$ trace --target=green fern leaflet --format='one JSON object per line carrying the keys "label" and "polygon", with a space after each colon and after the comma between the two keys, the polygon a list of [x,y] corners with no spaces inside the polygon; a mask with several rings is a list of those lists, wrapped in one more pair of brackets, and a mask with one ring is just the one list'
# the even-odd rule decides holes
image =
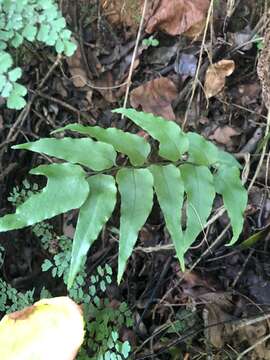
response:
{"label": "green fern leaflet", "polygon": [[[66,162],[59,164],[43,165],[31,171],[32,174],[48,176],[48,184],[41,192],[32,195],[23,203],[18,206],[15,213],[6,215],[0,219],[0,232],[26,227],[72,209],[79,209],[79,216],[73,244],[67,287],[71,288],[75,278],[85,261],[87,253],[113,212],[117,197],[117,186],[121,204],[120,229],[118,263],[118,284],[121,281],[129,258],[136,243],[139,231],[147,220],[153,205],[153,196],[155,192],[178,258],[183,271],[185,267],[184,255],[202,231],[211,213],[214,199],[217,194],[223,197],[224,205],[230,217],[233,235],[230,244],[235,243],[241,234],[244,220],[243,216],[247,203],[247,193],[240,180],[240,165],[233,156],[221,150],[198,134],[184,133],[177,124],[159,117],[131,109],[118,109],[114,111],[123,114],[149,134],[159,144],[158,155],[147,141],[136,135],[116,129],[85,126],[78,124],[71,124],[57,131],[71,130],[87,137],[81,139],[68,137],[60,139],[48,138],[15,146],[14,148],[33,151],[61,159]],[[181,214],[185,211],[186,224],[182,223]],[[122,165],[118,165],[117,153],[121,153],[121,161]],[[128,157],[123,163],[123,155]]]}

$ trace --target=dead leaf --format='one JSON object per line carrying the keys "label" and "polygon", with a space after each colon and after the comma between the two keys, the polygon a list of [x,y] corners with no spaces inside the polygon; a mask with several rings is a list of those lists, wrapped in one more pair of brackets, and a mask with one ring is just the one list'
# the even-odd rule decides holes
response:
{"label": "dead leaf", "polygon": [[191,39],[195,41],[203,32],[205,28],[206,23],[206,19],[204,17],[204,19],[198,22],[193,25],[186,31],[182,34],[184,35]]}
{"label": "dead leaf", "polygon": [[66,61],[67,61],[69,67],[69,71],[72,77],[71,79],[73,83],[74,86],[78,88],[84,87],[87,83],[88,78],[86,70],[84,69],[84,65],[81,53],[80,48],[78,45],[76,52],[71,57],[67,57]]}
{"label": "dead leaf", "polygon": [[223,127],[218,127],[215,131],[209,138],[212,140],[214,140],[221,144],[226,145],[231,142],[231,137],[240,135],[240,132],[235,129],[227,125]]}
{"label": "dead leaf", "polygon": [[167,78],[162,77],[150,81],[145,84],[140,86],[132,91],[130,95],[130,100],[132,107],[137,108],[141,106],[143,111],[151,113],[155,115],[161,116],[167,119],[171,120],[175,120],[175,115],[172,108],[172,102],[176,99],[177,95],[177,91],[176,87],[172,81]]}
{"label": "dead leaf", "polygon": [[252,38],[252,31],[249,25],[246,28],[241,31],[234,33],[228,33],[228,37],[230,42],[232,42],[233,46],[238,47],[239,47],[241,51],[247,51],[251,49],[253,45],[252,41],[250,41]]}
{"label": "dead leaf", "polygon": [[208,99],[216,95],[224,88],[225,84],[225,79],[232,74],[235,68],[235,64],[233,60],[229,60],[223,59],[225,60],[220,60],[220,61],[209,66],[206,72],[204,88],[205,92],[205,94]]}
{"label": "dead leaf", "polygon": [[[237,336],[235,339],[235,344],[243,343],[247,343],[251,346],[263,339],[268,333],[268,325],[266,321],[260,322],[256,324],[250,325],[246,324],[237,330]],[[266,341],[261,341],[263,342],[257,344],[254,348],[254,352],[252,358],[253,359],[268,360],[270,357],[270,351],[269,346]]]}
{"label": "dead leaf", "polygon": [[177,59],[174,66],[176,73],[186,77],[190,76],[192,77],[195,75],[197,66],[197,59],[193,54],[183,53],[182,53],[179,58],[180,59]]}
{"label": "dead leaf", "polygon": [[[190,29],[194,25],[201,22],[205,19],[207,11],[209,7],[209,0],[161,0],[157,8],[148,21],[146,29],[146,33],[152,33],[157,30],[161,30],[166,32],[171,35],[178,35],[184,33]],[[201,24],[199,27],[202,28]],[[196,33],[197,35],[198,28]]]}
{"label": "dead leaf", "polygon": [[176,56],[178,48],[178,44],[174,44],[174,45],[167,47],[169,46],[164,47],[160,46],[154,49],[153,48],[151,52],[146,53],[145,58],[147,62],[148,63],[152,65],[155,64],[159,64],[165,67],[171,61],[174,56]]}
{"label": "dead leaf", "polygon": [[0,360],[31,360],[35,359],[44,360],[52,359],[71,360],[75,359],[77,353],[83,341],[84,335],[84,323],[81,308],[68,297],[56,297],[58,298],[45,299],[38,301],[33,305],[22,310],[4,316],[0,323]]}
{"label": "dead leaf", "polygon": [[[206,305],[207,322],[205,324],[206,328],[206,335],[209,340],[214,347],[220,349],[224,347],[224,344],[227,340],[228,336],[231,332],[231,328],[229,324],[226,324],[226,321],[230,320],[232,317],[218,305],[214,303],[210,303],[212,304]],[[211,324],[219,324],[212,327]]]}
{"label": "dead leaf", "polygon": [[113,25],[118,25],[122,24],[128,27],[137,28],[140,22],[142,0],[101,0],[100,3],[104,11],[105,15],[108,14],[107,17],[108,21]]}

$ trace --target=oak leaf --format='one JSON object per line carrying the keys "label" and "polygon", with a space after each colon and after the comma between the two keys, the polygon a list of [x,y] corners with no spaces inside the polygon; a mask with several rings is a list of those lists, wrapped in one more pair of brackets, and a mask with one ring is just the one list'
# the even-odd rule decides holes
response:
{"label": "oak leaf", "polygon": [[160,116],[170,120],[175,120],[175,115],[172,108],[172,102],[176,99],[177,95],[177,91],[176,87],[172,81],[166,78],[162,77],[157,79],[152,80],[136,88],[131,92],[130,97],[130,102],[132,107],[136,108],[141,107],[144,112],[152,113],[152,114]]}
{"label": "oak leaf", "polygon": [[4,316],[0,323],[0,360],[71,360],[75,359],[77,352],[83,341],[84,333],[84,323],[81,308],[68,297],[56,297],[58,298],[44,299],[37,302],[33,305],[22,310]]}
{"label": "oak leaf", "polygon": [[[171,35],[178,35],[184,33],[197,23],[200,23],[199,28],[200,32],[203,25],[201,25],[206,16],[207,11],[209,7],[209,0],[161,0],[158,6],[148,21],[146,29],[146,33],[152,33],[157,30],[161,30]],[[196,31],[194,35],[198,36],[198,31]]]}
{"label": "oak leaf", "polygon": [[224,88],[225,84],[226,77],[230,76],[233,72],[235,68],[235,64],[233,60],[229,60],[223,59],[216,63],[210,65],[206,71],[204,87],[205,94],[207,98],[210,98],[216,95]]}

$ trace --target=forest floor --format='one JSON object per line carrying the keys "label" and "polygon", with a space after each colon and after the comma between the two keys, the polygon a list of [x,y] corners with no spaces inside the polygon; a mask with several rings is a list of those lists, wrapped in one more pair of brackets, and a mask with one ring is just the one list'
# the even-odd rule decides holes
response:
{"label": "forest floor", "polygon": [[[131,359],[270,359],[270,324],[269,320],[270,294],[270,249],[269,245],[270,199],[269,145],[263,140],[267,127],[267,110],[262,99],[262,86],[257,73],[257,63],[263,44],[263,38],[269,22],[267,1],[237,0],[194,0],[192,11],[179,22],[179,8],[192,0],[149,1],[140,29],[142,13],[139,1],[63,1],[59,4],[79,46],[72,58],[57,57],[51,48],[28,45],[17,51],[17,58],[23,69],[23,82],[28,88],[28,104],[22,112],[7,109],[5,104],[1,102],[0,129],[0,215],[12,209],[7,199],[16,185],[21,190],[23,179],[33,183],[33,177],[28,175],[29,170],[47,159],[38,154],[11,150],[11,145],[50,136],[50,132],[69,123],[79,122],[86,125],[110,126],[135,132],[139,131],[127,120],[110,111],[123,105],[127,99],[127,107],[133,107],[162,116],[177,123],[186,130],[199,133],[236,157],[243,167],[242,177],[249,191],[249,197],[242,234],[236,246],[226,246],[232,235],[227,214],[219,212],[223,202],[217,197],[209,225],[197,239],[186,255],[186,274],[181,272],[173,250],[159,208],[155,207],[141,232],[120,286],[112,285],[108,290],[111,301],[126,301],[134,316],[135,326],[124,335],[132,345]],[[5,258],[1,273],[4,280],[21,292],[35,288],[37,299],[43,286],[54,295],[66,294],[65,285],[41,270],[42,261],[51,256],[42,249],[36,235],[28,228],[23,230],[0,234],[0,241],[5,250]],[[109,264],[115,272],[117,268],[119,214],[116,210],[114,215],[89,253],[87,263],[89,276],[98,265]],[[76,221],[76,211],[50,221],[56,238],[62,234],[72,238]],[[205,83],[206,72],[211,64],[219,62],[215,74],[208,88]],[[189,21],[199,23],[190,30]],[[208,11],[202,11],[207,4]]]}

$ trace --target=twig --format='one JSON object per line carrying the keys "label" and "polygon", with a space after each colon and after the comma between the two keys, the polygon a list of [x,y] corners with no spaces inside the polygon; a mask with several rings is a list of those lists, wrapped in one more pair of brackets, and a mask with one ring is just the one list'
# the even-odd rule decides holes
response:
{"label": "twig", "polygon": [[208,27],[213,9],[213,4],[214,0],[211,0],[208,11],[203,36],[202,42],[200,50],[199,58],[197,67],[194,80],[192,86],[192,91],[190,99],[185,113],[185,117],[183,122],[182,127],[184,130],[187,120],[187,119],[191,106],[195,93],[198,81],[201,65],[202,61],[202,57],[205,44]]}
{"label": "twig", "polygon": [[270,334],[267,335],[257,341],[251,346],[244,351],[238,356],[236,360],[240,360],[248,353],[254,349],[259,345],[263,343],[269,339],[270,338]]}
{"label": "twig", "polygon": [[213,243],[204,251],[201,255],[193,264],[180,278],[174,285],[174,286],[169,289],[164,295],[160,301],[161,302],[163,302],[168,295],[177,287],[179,286],[184,279],[185,276],[193,271],[200,261],[210,252],[211,252],[214,247],[217,246],[222,239],[223,237],[230,227],[230,224],[228,224],[223,230]]}
{"label": "twig", "polygon": [[[124,99],[123,108],[126,108],[129,94],[131,83],[133,72],[134,65],[136,58],[137,52],[142,31],[143,27],[144,20],[148,3],[148,0],[144,0],[144,4],[142,14],[138,31],[135,45],[132,57],[130,68],[127,81],[127,86]],[[124,116],[125,115],[122,115],[122,120]]]}
{"label": "twig", "polygon": [[[0,150],[4,147],[9,143],[15,140],[16,136],[15,132],[18,126],[20,125],[22,126],[28,115],[30,111],[32,105],[37,96],[35,93],[21,112],[13,125],[10,130],[7,136],[5,141],[0,145]],[[62,58],[62,55],[58,55],[56,60],[50,68],[38,86],[37,89],[38,90],[42,88],[54,70],[59,64]]]}
{"label": "twig", "polygon": [[93,124],[95,124],[95,121],[90,118],[89,119],[89,115],[84,114],[79,110],[71,105],[61,100],[43,93],[44,92],[38,91],[34,91],[34,94],[39,96],[50,101],[60,105],[61,106],[72,112],[77,114],[78,118],[82,117],[87,119]]}

